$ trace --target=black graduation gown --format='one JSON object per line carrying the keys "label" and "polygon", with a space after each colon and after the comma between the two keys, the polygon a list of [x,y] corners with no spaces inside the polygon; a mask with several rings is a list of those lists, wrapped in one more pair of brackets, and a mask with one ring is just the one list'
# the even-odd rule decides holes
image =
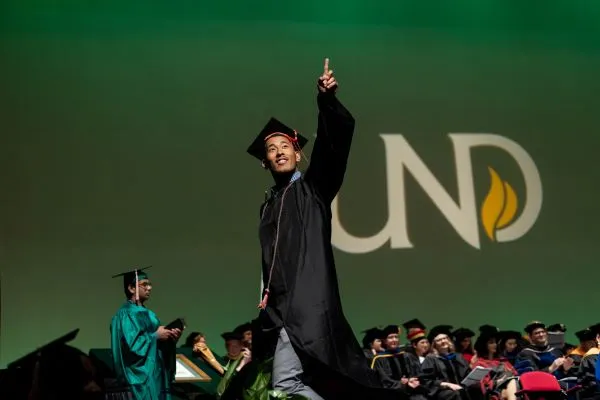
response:
{"label": "black graduation gown", "polygon": [[384,387],[399,391],[403,394],[408,395],[411,400],[422,400],[426,399],[427,389],[423,387],[419,387],[413,389],[401,382],[402,378],[420,377],[421,367],[417,357],[405,352],[399,352],[395,354],[386,353],[376,355],[373,360],[371,366],[377,373]]}
{"label": "black graduation gown", "polygon": [[[325,399],[359,394],[364,388],[382,388],[375,374],[369,367],[367,360],[344,315],[341,303],[331,241],[331,203],[342,185],[354,129],[354,118],[332,93],[319,93],[317,100],[319,112],[317,136],[313,149],[309,166],[305,174],[290,185],[287,190],[280,190],[262,205],[259,235],[262,249],[263,284],[267,287],[277,233],[278,241],[267,306],[253,323],[253,358],[266,359],[273,355],[280,327],[285,327],[292,344],[303,364],[306,381]],[[371,390],[364,395],[375,399]],[[374,394],[385,398],[385,393]]]}
{"label": "black graduation gown", "polygon": [[[561,350],[548,345],[544,346],[528,345],[518,354],[514,366],[519,374],[532,371],[541,371],[548,372],[550,367],[555,359],[564,356]],[[560,371],[557,371],[554,375],[558,375]]]}
{"label": "black graduation gown", "polygon": [[454,359],[449,359],[432,354],[426,356],[424,361],[421,366],[423,380],[423,385],[429,389],[429,396],[441,400],[446,400],[450,399],[457,400],[476,400],[481,397],[477,395],[476,391],[471,388],[465,388],[460,391],[453,391],[441,386],[442,381],[460,385],[462,380],[469,374],[471,370],[469,365],[460,353],[454,353]]}
{"label": "black graduation gown", "polygon": [[600,391],[598,388],[596,378],[596,363],[598,356],[598,349],[592,349],[582,358],[577,375],[577,384],[581,386],[581,390],[577,394],[579,399],[585,400],[592,399],[596,400],[600,399]]}

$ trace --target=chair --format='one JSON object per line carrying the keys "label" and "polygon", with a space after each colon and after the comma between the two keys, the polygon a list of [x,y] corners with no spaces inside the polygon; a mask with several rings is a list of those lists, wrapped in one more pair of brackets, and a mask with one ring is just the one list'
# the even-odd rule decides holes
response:
{"label": "chair", "polygon": [[522,400],[565,400],[572,392],[579,390],[578,386],[573,387],[568,390],[563,390],[559,382],[554,375],[546,372],[537,371],[523,373],[519,378],[519,389],[516,393],[517,397]]}

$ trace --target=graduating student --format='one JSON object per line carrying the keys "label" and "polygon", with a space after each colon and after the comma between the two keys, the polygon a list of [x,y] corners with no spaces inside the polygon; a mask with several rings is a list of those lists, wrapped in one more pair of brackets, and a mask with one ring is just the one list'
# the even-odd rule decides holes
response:
{"label": "graduating student", "polygon": [[119,309],[112,319],[110,328],[111,336],[111,348],[116,375],[119,380],[129,385],[129,389],[135,400],[166,400],[171,398],[169,392],[172,377],[167,367],[170,363],[159,344],[160,341],[177,341],[181,334],[180,329],[167,329],[161,325],[155,313],[145,307],[145,303],[150,297],[152,286],[146,271],[149,267],[118,274],[113,277],[123,276],[124,292],[127,300]]}
{"label": "graduating student", "polygon": [[337,82],[326,58],[323,73],[318,80],[318,123],[316,139],[307,171],[303,175],[298,168],[307,139],[274,118],[270,120],[248,149],[248,153],[257,158],[263,167],[271,173],[275,184],[268,193],[260,212],[259,236],[262,250],[263,297],[253,333],[253,358],[258,361],[273,358],[272,381],[274,389],[289,395],[301,395],[310,399],[333,398],[361,395],[361,389],[380,387],[377,377],[369,368],[361,347],[343,313],[331,243],[331,204],[343,182],[355,124],[354,118],[336,97]]}

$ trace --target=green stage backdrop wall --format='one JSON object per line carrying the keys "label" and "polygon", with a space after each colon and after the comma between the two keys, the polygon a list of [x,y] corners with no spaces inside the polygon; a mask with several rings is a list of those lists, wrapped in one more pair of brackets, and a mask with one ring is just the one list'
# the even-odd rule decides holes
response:
{"label": "green stage backdrop wall", "polygon": [[121,283],[109,277],[134,265],[153,265],[154,296],[149,304],[164,322],[185,315],[191,329],[204,330],[218,352],[223,350],[219,334],[255,316],[259,286],[258,209],[271,178],[244,152],[251,139],[272,114],[312,138],[316,126],[315,83],[327,55],[340,82],[339,96],[356,117],[357,128],[345,184],[334,206],[334,241],[345,313],[357,333],[368,327],[419,317],[429,325],[446,322],[475,328],[482,322],[520,330],[531,319],[566,323],[571,332],[594,322],[597,252],[594,248],[599,236],[597,159],[600,52],[600,5],[591,1],[464,1],[442,2],[382,1],[223,2],[49,1],[12,0],[0,5],[0,94],[1,272],[2,292],[1,361],[3,365],[73,328],[82,328],[74,344],[84,349],[109,346],[109,320],[123,300]]}

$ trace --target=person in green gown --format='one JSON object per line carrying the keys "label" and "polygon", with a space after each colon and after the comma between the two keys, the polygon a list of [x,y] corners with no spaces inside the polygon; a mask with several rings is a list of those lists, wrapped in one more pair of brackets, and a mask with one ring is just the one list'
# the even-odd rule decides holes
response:
{"label": "person in green gown", "polygon": [[152,286],[144,269],[131,271],[113,276],[123,276],[124,291],[127,300],[119,309],[112,319],[110,328],[111,336],[111,348],[115,371],[118,379],[129,386],[129,390],[135,400],[170,400],[170,373],[165,366],[167,356],[161,349],[159,341],[178,340],[182,332],[178,329],[168,329],[161,325],[155,313],[145,307],[144,304],[150,297]]}

